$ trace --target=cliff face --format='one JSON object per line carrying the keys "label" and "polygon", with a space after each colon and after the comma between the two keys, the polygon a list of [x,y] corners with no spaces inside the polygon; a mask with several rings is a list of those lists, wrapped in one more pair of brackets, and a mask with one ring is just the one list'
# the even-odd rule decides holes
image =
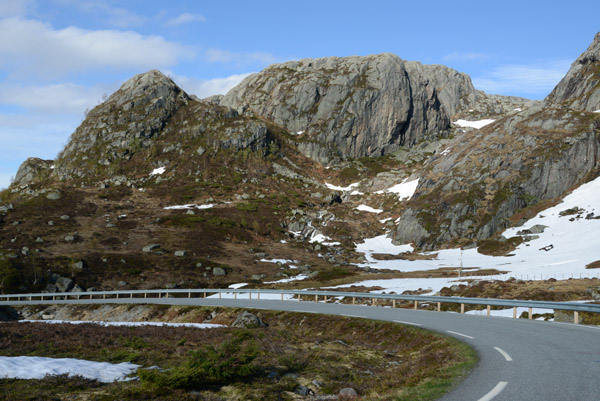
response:
{"label": "cliff face", "polygon": [[566,75],[545,100],[548,104],[555,105],[561,105],[576,110],[595,111],[600,109],[600,32],[595,35],[594,40],[587,50],[578,57]]}
{"label": "cliff face", "polygon": [[302,132],[310,141],[299,144],[299,148],[309,157],[325,163],[336,159],[330,155],[353,158],[388,154],[403,146],[410,147],[423,140],[435,140],[448,134],[452,116],[461,111],[471,109],[489,116],[506,112],[527,103],[525,99],[491,96],[474,89],[469,77],[444,66],[407,62],[392,54],[381,54],[364,57],[308,59],[275,65],[247,78],[221,100],[222,105],[231,107],[240,113],[252,113],[269,119],[293,132]]}

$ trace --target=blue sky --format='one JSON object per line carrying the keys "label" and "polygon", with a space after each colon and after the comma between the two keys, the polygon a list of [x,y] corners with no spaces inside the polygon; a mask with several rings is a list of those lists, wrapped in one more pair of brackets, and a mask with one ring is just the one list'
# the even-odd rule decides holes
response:
{"label": "blue sky", "polygon": [[171,76],[185,90],[200,97],[225,92],[249,73],[259,71],[270,64],[293,59],[373,54],[391,51],[406,60],[416,60],[428,64],[443,64],[470,75],[476,87],[487,92],[541,99],[547,95],[580,53],[586,49],[599,29],[600,1],[501,1],[369,1],[305,0],[301,2],[273,1],[174,1],[134,0],[126,1],[94,0],[0,0],[0,188],[8,186],[20,163],[30,156],[53,159],[82,120],[85,110],[96,105],[105,93],[110,94],[131,76],[155,68]]}

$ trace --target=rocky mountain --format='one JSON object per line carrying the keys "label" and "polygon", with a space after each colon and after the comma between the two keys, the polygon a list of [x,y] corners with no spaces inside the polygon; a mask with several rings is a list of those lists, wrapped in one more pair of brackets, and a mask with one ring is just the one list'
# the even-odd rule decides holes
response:
{"label": "rocky mountain", "polygon": [[406,62],[391,53],[364,57],[306,59],[271,66],[259,73],[248,77],[221,100],[221,105],[231,107],[240,113],[249,113],[261,116],[281,125],[290,131],[302,133],[297,145],[303,153],[315,160],[326,163],[344,158],[371,157],[388,154],[402,147],[412,147],[424,140],[434,140],[449,136],[451,119],[457,112],[470,110],[488,115],[500,114],[528,103],[525,99],[491,96],[475,90],[469,77],[447,67],[423,65],[417,62]]}
{"label": "rocky mountain", "polygon": [[[246,79],[226,95],[201,100],[189,95],[158,70],[137,75],[88,113],[56,160],[26,159],[9,189],[0,193],[0,289],[4,291],[133,288],[226,286],[242,282],[263,286],[303,278],[306,286],[376,272],[356,267],[364,255],[355,253],[355,245],[367,238],[388,233],[396,243],[412,243],[421,249],[434,249],[444,245],[472,246],[482,240],[504,241],[496,233],[563,197],[569,190],[598,175],[600,120],[598,109],[598,37],[544,102],[486,94],[474,88],[469,77],[444,66],[407,62],[392,54],[359,57],[308,59],[274,65]],[[476,120],[494,121],[481,129],[459,126],[457,119]]]}
{"label": "rocky mountain", "polygon": [[547,97],[546,102],[553,105],[561,105],[576,110],[595,111],[600,109],[600,33],[597,33],[592,43],[586,51],[580,55],[576,61],[572,64],[570,69],[567,74]]}

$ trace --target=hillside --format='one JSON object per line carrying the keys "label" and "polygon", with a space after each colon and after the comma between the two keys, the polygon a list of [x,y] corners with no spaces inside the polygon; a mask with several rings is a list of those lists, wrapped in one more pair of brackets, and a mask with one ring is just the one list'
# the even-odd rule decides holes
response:
{"label": "hillside", "polygon": [[474,88],[469,77],[446,67],[407,62],[390,53],[364,57],[309,59],[275,65],[249,77],[223,97],[199,100],[185,93],[172,80],[155,70],[132,77],[104,102],[89,112],[56,160],[28,159],[22,164],[11,187],[0,194],[0,266],[2,291],[22,291],[178,287],[223,287],[243,282],[254,286],[298,284],[313,286],[335,284],[340,280],[357,281],[379,275],[386,270],[364,264],[366,256],[354,245],[385,234],[396,244],[411,244],[416,253],[455,245],[470,248],[489,242],[506,244],[503,232],[557,203],[572,190],[598,176],[600,121],[599,34],[580,58],[544,102],[486,94]]}

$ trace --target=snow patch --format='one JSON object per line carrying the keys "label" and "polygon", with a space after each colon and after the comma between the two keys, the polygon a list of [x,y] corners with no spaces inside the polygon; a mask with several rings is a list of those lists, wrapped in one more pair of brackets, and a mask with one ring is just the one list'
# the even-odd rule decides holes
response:
{"label": "snow patch", "polygon": [[385,190],[389,193],[396,193],[401,200],[407,200],[411,198],[414,194],[418,186],[419,179],[411,181],[407,181],[407,178],[401,183]]}
{"label": "snow patch", "polygon": [[388,221],[392,220],[392,218],[386,218],[381,220],[380,219],[380,223],[384,224]]}
{"label": "snow patch", "polygon": [[600,109],[598,110],[592,111],[595,113],[600,113]]}
{"label": "snow patch", "polygon": [[128,380],[127,376],[135,372],[141,366],[127,362],[116,364],[104,362],[98,362],[69,358],[54,358],[21,356],[19,357],[0,357],[0,377],[4,378],[27,379],[42,379],[47,375],[58,375],[67,374],[71,376],[79,375],[89,379],[97,380],[103,383]]}
{"label": "snow patch", "polygon": [[350,190],[358,186],[360,184],[357,182],[355,183],[353,183],[348,186],[345,187],[337,186],[327,183],[325,183],[326,187],[332,190],[341,191],[345,192]]}
{"label": "snow patch", "polygon": [[155,169],[150,173],[150,176],[157,175],[162,175],[166,170],[166,168],[164,167],[160,167]]}
{"label": "snow patch", "polygon": [[475,121],[469,121],[461,119],[458,120],[454,122],[454,124],[459,126],[460,127],[469,127],[479,129],[494,122],[496,120],[494,119],[486,119]]}
{"label": "snow patch", "polygon": [[309,276],[304,274],[300,274],[298,275],[293,277],[282,279],[275,281],[264,282],[264,284],[270,284],[283,283],[287,283],[295,281],[299,281],[307,279]]}
{"label": "snow patch", "polygon": [[274,263],[289,264],[298,263],[300,262],[296,260],[280,259],[260,259],[261,262]]}
{"label": "snow patch", "polygon": [[197,328],[201,329],[223,327],[227,327],[225,326],[216,324],[196,323],[180,323],[158,322],[142,321],[138,322],[118,321],[76,321],[54,320],[28,320],[20,320],[21,323],[35,323],[58,324],[93,324],[100,325],[105,327],[116,326],[136,327],[147,326],[181,327]]}
{"label": "snow patch", "polygon": [[382,212],[384,211],[381,209],[375,209],[369,206],[362,204],[356,208],[356,210],[368,212],[378,214]]}
{"label": "snow patch", "polygon": [[168,210],[172,210],[191,209],[195,208],[198,209],[208,209],[214,207],[214,204],[206,204],[202,205],[190,204],[186,204],[184,205],[176,205],[165,207],[162,209]]}
{"label": "snow patch", "polygon": [[365,194],[359,191],[355,190],[350,193],[351,196],[359,195],[363,195]]}
{"label": "snow patch", "polygon": [[[236,284],[232,284],[227,288],[234,289],[238,289],[243,287],[249,284],[247,283],[238,283]],[[217,295],[218,297],[218,294]]]}
{"label": "snow patch", "polygon": [[448,155],[450,152],[451,148],[449,147],[447,148],[439,154],[442,155]]}

